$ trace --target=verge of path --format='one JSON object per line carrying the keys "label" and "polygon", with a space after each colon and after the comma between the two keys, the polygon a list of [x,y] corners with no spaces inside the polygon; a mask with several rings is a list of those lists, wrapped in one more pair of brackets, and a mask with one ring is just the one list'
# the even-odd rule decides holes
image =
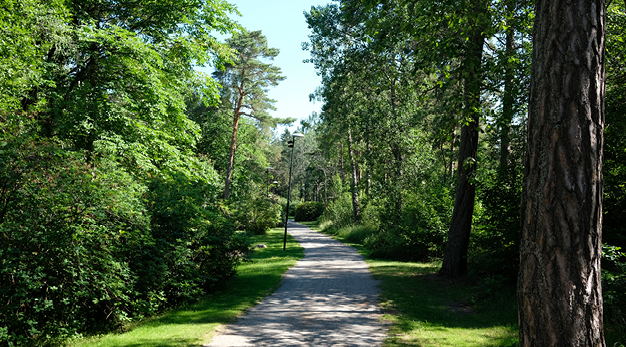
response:
{"label": "verge of path", "polygon": [[372,347],[381,345],[389,325],[381,321],[382,310],[378,306],[378,282],[374,280],[365,261],[355,249],[307,227],[290,221],[288,225],[289,232],[305,249],[305,257],[285,273],[281,287],[249,311],[212,340],[209,347],[238,346],[365,346]]}

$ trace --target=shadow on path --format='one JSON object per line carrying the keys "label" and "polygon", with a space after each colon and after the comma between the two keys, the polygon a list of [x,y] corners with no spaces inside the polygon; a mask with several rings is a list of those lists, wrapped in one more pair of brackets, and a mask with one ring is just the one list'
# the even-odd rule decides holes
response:
{"label": "shadow on path", "polygon": [[208,346],[378,346],[382,344],[388,326],[379,319],[382,313],[377,305],[378,289],[365,261],[354,249],[327,236],[311,230],[307,227],[290,221],[288,225],[289,232],[305,249],[305,257],[285,273],[281,287],[248,312],[235,323],[227,327],[221,335],[216,336]]}

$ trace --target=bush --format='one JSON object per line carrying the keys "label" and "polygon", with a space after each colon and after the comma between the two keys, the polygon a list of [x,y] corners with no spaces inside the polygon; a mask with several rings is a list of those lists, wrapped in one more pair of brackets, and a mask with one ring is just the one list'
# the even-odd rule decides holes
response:
{"label": "bush", "polygon": [[60,144],[42,141],[16,122],[0,123],[4,138],[0,146],[0,181],[5,186],[0,191],[0,236],[0,333],[0,345],[46,345],[71,336],[115,329],[128,320],[151,314],[185,300],[201,295],[220,281],[233,275],[241,254],[248,252],[250,246],[245,233],[236,233],[233,225],[216,206],[217,176],[213,171],[203,177],[191,178],[175,173],[150,179],[147,186],[123,170],[113,161],[85,152],[72,152],[61,148]]}
{"label": "bush", "polygon": [[468,255],[468,265],[473,276],[487,277],[492,276],[502,276],[512,283],[516,282],[519,262],[519,230],[520,226],[519,217],[521,194],[521,181],[517,181],[512,185],[494,180],[493,182],[485,181],[478,192],[478,198],[475,207],[473,224]]}
{"label": "bush", "polygon": [[370,237],[375,234],[377,230],[375,227],[368,225],[354,225],[352,226],[344,227],[336,231],[335,234],[340,237],[344,239],[348,242],[359,244],[364,244],[366,239]]}
{"label": "bush", "polygon": [[[364,244],[371,252],[372,257],[392,259],[407,261],[429,261],[442,257],[446,239],[449,211],[445,200],[439,200],[436,194],[408,194],[405,198],[399,221],[390,220],[386,217],[382,219],[379,230],[365,239]],[[392,211],[387,213],[383,208],[383,215],[388,216],[393,215]]]}
{"label": "bush", "polygon": [[0,295],[3,304],[0,308],[0,342],[10,345],[39,345],[90,330],[104,330],[117,326],[130,318],[137,309],[136,275],[131,272],[130,262],[150,240],[149,219],[141,196],[146,189],[111,163],[103,163],[97,170],[84,164],[83,154],[64,151],[51,144],[45,144],[13,138],[0,156],[2,179],[8,189],[2,192],[2,200],[7,203],[0,216]]}
{"label": "bush", "polygon": [[354,220],[353,207],[350,193],[344,193],[339,197],[327,203],[326,207],[321,217],[321,221],[332,221],[333,225],[333,228],[338,229],[342,227],[350,226],[354,224]]}
{"label": "bush", "polygon": [[606,245],[603,245],[602,262],[602,284],[604,305],[605,323],[606,328],[610,333],[623,341],[626,340],[626,253],[622,252],[620,247]]}
{"label": "bush", "polygon": [[234,275],[236,266],[241,256],[249,251],[249,243],[244,234],[235,232],[235,227],[216,206],[215,197],[219,187],[206,179],[191,179],[181,174],[172,173],[167,177],[152,180],[150,184],[149,201],[150,206],[152,234],[155,244],[142,260],[143,267],[137,270],[140,278],[145,281],[141,287],[142,291],[155,290],[163,293],[170,304],[198,297],[221,281]]}
{"label": "bush", "polygon": [[295,222],[302,221],[315,221],[321,216],[324,211],[324,205],[320,202],[308,201],[297,205],[295,209]]}
{"label": "bush", "polygon": [[243,230],[256,235],[262,235],[268,232],[273,227],[278,226],[281,222],[282,209],[280,204],[278,201],[262,196],[255,196],[241,201],[236,204],[234,215],[238,229]]}

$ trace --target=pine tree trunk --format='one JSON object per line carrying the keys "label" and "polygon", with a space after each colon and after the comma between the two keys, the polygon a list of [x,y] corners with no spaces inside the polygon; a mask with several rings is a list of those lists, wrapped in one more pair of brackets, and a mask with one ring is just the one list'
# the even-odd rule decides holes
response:
{"label": "pine tree trunk", "polygon": [[240,116],[238,112],[235,112],[233,127],[233,131],[232,135],[227,167],[225,185],[224,195],[224,199],[228,199],[229,195],[229,190],[231,179],[234,160],[234,157],[236,145],[236,140]]}
{"label": "pine tree trunk", "polygon": [[352,168],[352,182],[351,187],[353,210],[353,216],[355,224],[360,224],[361,220],[360,210],[358,196],[358,186],[357,169],[352,146],[352,140],[351,131],[349,128],[348,133],[348,147],[350,163]]}
{"label": "pine tree trunk", "polygon": [[471,180],[476,168],[478,141],[478,133],[480,98],[481,85],[480,68],[482,57],[484,38],[483,28],[479,26],[474,26],[474,34],[470,40],[464,63],[464,98],[465,110],[459,148],[458,173],[458,183],[456,189],[455,203],[442,265],[439,275],[449,278],[458,278],[467,274],[467,256],[475,197],[475,186]]}
{"label": "pine tree trunk", "polygon": [[605,2],[601,0],[579,1],[575,2],[538,0],[536,4],[527,151],[521,213],[520,269],[518,283],[520,346],[605,346],[603,334],[603,315],[600,268],[603,181],[602,176],[604,113],[604,88]]}

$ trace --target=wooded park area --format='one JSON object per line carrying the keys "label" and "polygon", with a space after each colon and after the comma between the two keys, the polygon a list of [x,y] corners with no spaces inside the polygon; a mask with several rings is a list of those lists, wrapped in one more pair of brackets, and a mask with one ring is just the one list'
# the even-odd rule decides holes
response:
{"label": "wooded park area", "polygon": [[[442,260],[439,276],[453,280],[470,277],[496,288],[518,288],[520,346],[603,346],[626,341],[626,44],[626,1],[469,0],[343,0],[312,8],[303,15],[312,33],[303,45],[323,82],[310,98],[323,103],[322,111],[302,120],[298,130],[304,134],[291,149],[292,133],[274,134],[277,125],[291,125],[296,119],[271,117],[275,102],[266,93],[285,78],[272,61],[279,53],[260,31],[248,31],[231,19],[237,8],[223,0],[0,0],[0,343],[17,346],[58,344],[71,337],[106,332],[202,297],[235,276],[243,255],[251,252],[249,234],[261,234],[285,221],[287,215],[308,220],[318,216],[321,228],[331,233],[352,231],[372,257],[412,262]],[[293,149],[292,208],[286,209]],[[212,76],[196,71],[198,65],[215,69]]]}

